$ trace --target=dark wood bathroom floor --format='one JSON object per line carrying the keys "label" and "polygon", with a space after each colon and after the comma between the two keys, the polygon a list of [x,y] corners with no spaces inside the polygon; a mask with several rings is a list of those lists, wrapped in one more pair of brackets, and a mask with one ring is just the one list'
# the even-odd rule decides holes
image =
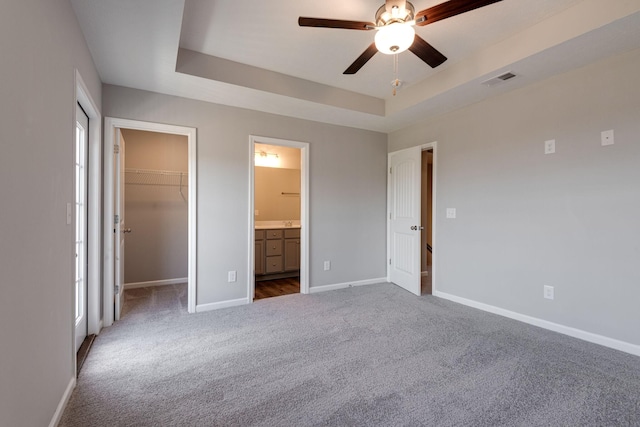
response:
{"label": "dark wood bathroom floor", "polygon": [[262,281],[257,281],[255,284],[255,296],[254,300],[298,293],[300,292],[300,288],[299,277],[293,277],[295,278],[290,278]]}

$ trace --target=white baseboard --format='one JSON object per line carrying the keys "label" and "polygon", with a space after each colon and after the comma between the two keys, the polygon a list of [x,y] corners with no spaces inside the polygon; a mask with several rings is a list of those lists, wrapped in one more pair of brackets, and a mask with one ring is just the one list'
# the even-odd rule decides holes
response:
{"label": "white baseboard", "polygon": [[311,286],[308,293],[315,293],[347,288],[349,287],[369,285],[383,283],[388,283],[387,278],[376,278],[378,279],[373,279],[357,281],[341,283],[337,284],[316,286]]}
{"label": "white baseboard", "polygon": [[124,283],[124,290],[131,289],[147,287],[160,286],[179,284],[188,282],[188,278],[176,278],[174,279],[168,279],[144,282],[140,282]]}
{"label": "white baseboard", "polygon": [[[354,286],[373,285],[371,284],[387,283],[386,278],[380,278],[378,279],[373,279],[336,284],[310,287],[310,293],[314,293],[334,290],[346,288]],[[196,306],[196,313],[203,312],[249,304],[250,302],[248,298],[241,298],[239,299],[224,301],[214,303],[202,304]]]}
{"label": "white baseboard", "polygon": [[640,357],[640,346],[604,336],[567,326],[522,314],[497,307],[438,291],[434,291],[433,295],[437,297],[445,299],[471,307],[519,321],[549,330],[563,334],[586,341],[635,355]]}
{"label": "white baseboard", "polygon": [[212,303],[196,305],[196,313],[210,311],[225,308],[233,307],[248,304],[249,302],[248,298],[242,298],[238,299]]}
{"label": "white baseboard", "polygon": [[63,395],[49,424],[49,427],[55,427],[59,424],[61,417],[75,387],[76,383],[76,378],[72,377]]}

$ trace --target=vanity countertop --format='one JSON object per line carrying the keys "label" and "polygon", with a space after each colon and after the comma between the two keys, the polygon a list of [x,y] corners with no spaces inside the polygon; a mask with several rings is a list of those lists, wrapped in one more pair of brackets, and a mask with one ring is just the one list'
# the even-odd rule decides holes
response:
{"label": "vanity countertop", "polygon": [[289,228],[298,229],[302,228],[300,224],[295,224],[290,226],[288,225],[286,226],[282,224],[276,225],[259,225],[255,224],[255,229],[261,230],[262,229],[287,229]]}

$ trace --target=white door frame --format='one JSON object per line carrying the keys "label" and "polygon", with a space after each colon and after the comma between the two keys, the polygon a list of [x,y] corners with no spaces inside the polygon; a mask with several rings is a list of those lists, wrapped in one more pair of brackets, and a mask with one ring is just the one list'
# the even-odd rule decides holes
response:
{"label": "white door frame", "polygon": [[250,135],[249,142],[250,157],[249,162],[249,209],[248,216],[249,238],[249,260],[247,268],[248,286],[247,294],[249,303],[253,302],[255,290],[255,223],[254,212],[255,206],[254,202],[255,192],[254,176],[255,166],[255,144],[263,144],[283,146],[301,149],[301,210],[300,215],[301,233],[300,238],[301,242],[300,249],[300,293],[309,294],[309,178],[309,153],[310,143]]}
{"label": "white door frame", "polygon": [[[87,334],[98,334],[102,326],[100,321],[101,281],[100,277],[101,265],[100,259],[101,249],[101,229],[102,151],[101,139],[102,131],[102,119],[100,110],[92,98],[89,91],[78,70],[75,69],[75,103],[82,106],[89,119],[89,135],[87,164],[88,168],[87,203],[87,234],[88,238],[87,247],[88,254],[87,265]],[[75,112],[73,117],[73,128],[75,137]],[[75,318],[72,323],[75,337]],[[73,109],[74,113],[76,107],[74,103]]]}
{"label": "white door frame", "polygon": [[88,301],[88,283],[87,279],[88,271],[88,252],[87,248],[89,235],[87,226],[88,212],[88,162],[89,140],[89,118],[78,103],[75,110],[76,124],[76,132],[74,158],[75,156],[74,190],[75,196],[73,206],[73,221],[76,244],[75,257],[75,293],[76,297],[75,308],[76,319],[75,328],[75,349],[77,353],[88,334],[88,313],[87,309]]}
{"label": "white door frame", "polygon": [[[437,220],[436,198],[437,176],[437,141],[432,142],[420,145],[421,152],[432,148],[433,152],[433,162],[432,187],[432,218],[431,222],[432,228],[432,247],[437,248],[436,239],[437,232],[436,228]],[[436,264],[437,250],[432,253],[432,269],[431,273],[432,289],[432,294],[435,294],[437,286],[436,275]],[[391,256],[391,222],[387,213],[387,260],[389,260]],[[391,182],[387,181],[387,206],[391,206]],[[390,266],[387,262],[387,281],[390,282]],[[403,150],[398,150],[393,152],[388,153],[388,163],[392,155]],[[422,198],[422,193],[417,196]],[[420,200],[416,200],[416,204],[420,202]]]}
{"label": "white door frame", "polygon": [[180,135],[187,136],[188,143],[188,231],[188,313],[195,313],[196,309],[197,225],[196,219],[197,199],[197,141],[195,128],[118,118],[105,117],[104,160],[104,254],[103,263],[104,297],[103,322],[105,327],[112,325],[114,321],[114,288],[115,284],[114,269],[114,199],[114,180],[113,147],[118,129],[128,129]]}

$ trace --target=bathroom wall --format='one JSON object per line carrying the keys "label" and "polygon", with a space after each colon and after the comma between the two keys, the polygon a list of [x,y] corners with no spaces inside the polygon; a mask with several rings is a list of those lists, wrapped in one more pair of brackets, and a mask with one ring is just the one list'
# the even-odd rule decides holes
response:
{"label": "bathroom wall", "polygon": [[255,194],[254,207],[258,214],[254,217],[256,221],[300,220],[300,197],[301,171],[298,169],[291,169],[264,167],[255,166]]}

